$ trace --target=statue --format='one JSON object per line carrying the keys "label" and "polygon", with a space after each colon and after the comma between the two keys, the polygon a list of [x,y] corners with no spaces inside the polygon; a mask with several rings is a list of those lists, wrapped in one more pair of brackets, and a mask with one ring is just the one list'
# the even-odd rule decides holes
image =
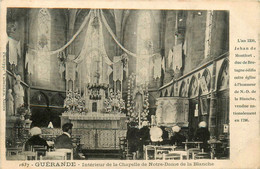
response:
{"label": "statue", "polygon": [[135,107],[136,108],[136,112],[141,113],[143,110],[143,98],[142,94],[138,92],[136,95],[135,100],[136,100]]}
{"label": "statue", "polygon": [[18,75],[16,78],[16,84],[14,85],[15,101],[15,110],[16,112],[17,108],[22,106],[23,104],[24,106],[24,90],[21,84],[21,77]]}
{"label": "statue", "polygon": [[6,113],[8,116],[12,116],[14,113],[14,108],[13,110],[14,106],[14,99],[12,95],[12,89],[9,89],[8,91],[7,98],[7,102]]}

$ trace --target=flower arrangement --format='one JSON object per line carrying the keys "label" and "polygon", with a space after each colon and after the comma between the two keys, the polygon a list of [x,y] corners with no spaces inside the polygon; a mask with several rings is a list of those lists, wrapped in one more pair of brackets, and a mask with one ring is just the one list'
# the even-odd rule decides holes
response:
{"label": "flower arrangement", "polygon": [[121,113],[124,108],[125,110],[125,103],[123,99],[122,100],[121,92],[119,91],[116,93],[114,93],[111,89],[109,97],[107,99],[106,98],[104,102],[105,108],[105,112],[108,113],[112,113],[110,112],[117,113]]}
{"label": "flower arrangement", "polygon": [[25,106],[21,106],[17,108],[17,115],[21,117],[22,119],[26,118],[24,119],[30,119],[31,115],[31,113],[30,109],[23,107]]}
{"label": "flower arrangement", "polygon": [[24,116],[26,113],[26,108],[23,106],[21,106],[17,108],[17,115]]}
{"label": "flower arrangement", "polygon": [[85,109],[85,100],[81,97],[80,93],[76,91],[77,92],[72,92],[71,90],[69,91],[68,92],[66,98],[64,101],[64,106],[67,110],[67,112],[74,113],[80,113],[87,112],[87,109]]}

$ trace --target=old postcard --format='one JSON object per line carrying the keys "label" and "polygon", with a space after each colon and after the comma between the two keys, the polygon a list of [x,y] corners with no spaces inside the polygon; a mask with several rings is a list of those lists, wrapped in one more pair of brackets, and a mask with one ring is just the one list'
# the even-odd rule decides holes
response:
{"label": "old postcard", "polygon": [[68,0],[62,1],[49,0],[44,2],[31,0],[19,1],[1,0],[1,47],[0,101],[1,113],[1,140],[0,168],[130,168],[260,168],[259,144],[259,133],[259,2],[226,1],[216,2],[198,1],[194,2],[186,1],[77,1]]}

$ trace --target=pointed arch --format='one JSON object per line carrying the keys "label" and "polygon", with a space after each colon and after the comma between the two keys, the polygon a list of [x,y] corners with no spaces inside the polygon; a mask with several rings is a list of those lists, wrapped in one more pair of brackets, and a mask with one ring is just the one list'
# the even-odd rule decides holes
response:
{"label": "pointed arch", "polygon": [[168,90],[166,88],[164,95],[164,97],[168,97]]}
{"label": "pointed arch", "polygon": [[[200,84],[199,93],[201,94],[205,94],[209,92],[211,88],[211,75],[209,70],[208,69],[207,67],[203,72],[200,80]],[[202,86],[203,85],[205,86]]]}
{"label": "pointed arch", "polygon": [[171,88],[170,97],[173,97],[174,95],[174,85],[172,85]]}
{"label": "pointed arch", "polygon": [[198,81],[196,77],[194,76],[192,76],[189,87],[188,95],[190,98],[198,96],[199,90],[198,85]]}
{"label": "pointed arch", "polygon": [[48,96],[44,93],[40,91],[38,91],[34,93],[31,99],[31,103],[33,104],[42,105],[46,105],[48,108],[49,104],[49,100]]}
{"label": "pointed arch", "polygon": [[183,80],[180,87],[179,94],[180,97],[187,97],[187,91],[186,82]]}
{"label": "pointed arch", "polygon": [[160,93],[159,97],[163,97],[163,91],[160,91]]}
{"label": "pointed arch", "polygon": [[229,60],[227,59],[225,59],[222,63],[221,67],[218,74],[217,85],[217,90],[228,89],[229,87]]}
{"label": "pointed arch", "polygon": [[64,104],[65,96],[61,95],[63,94],[57,93],[56,94],[52,96],[50,100],[50,104],[53,106],[61,106],[61,108]]}

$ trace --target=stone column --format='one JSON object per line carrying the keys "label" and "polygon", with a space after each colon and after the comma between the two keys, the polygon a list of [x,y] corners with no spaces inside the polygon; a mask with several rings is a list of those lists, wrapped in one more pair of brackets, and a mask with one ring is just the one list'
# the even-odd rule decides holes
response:
{"label": "stone column", "polygon": [[210,138],[214,138],[216,135],[216,108],[217,104],[216,89],[216,63],[214,60],[213,65],[213,69],[211,81],[211,92],[210,105],[209,120],[208,125],[210,134]]}

